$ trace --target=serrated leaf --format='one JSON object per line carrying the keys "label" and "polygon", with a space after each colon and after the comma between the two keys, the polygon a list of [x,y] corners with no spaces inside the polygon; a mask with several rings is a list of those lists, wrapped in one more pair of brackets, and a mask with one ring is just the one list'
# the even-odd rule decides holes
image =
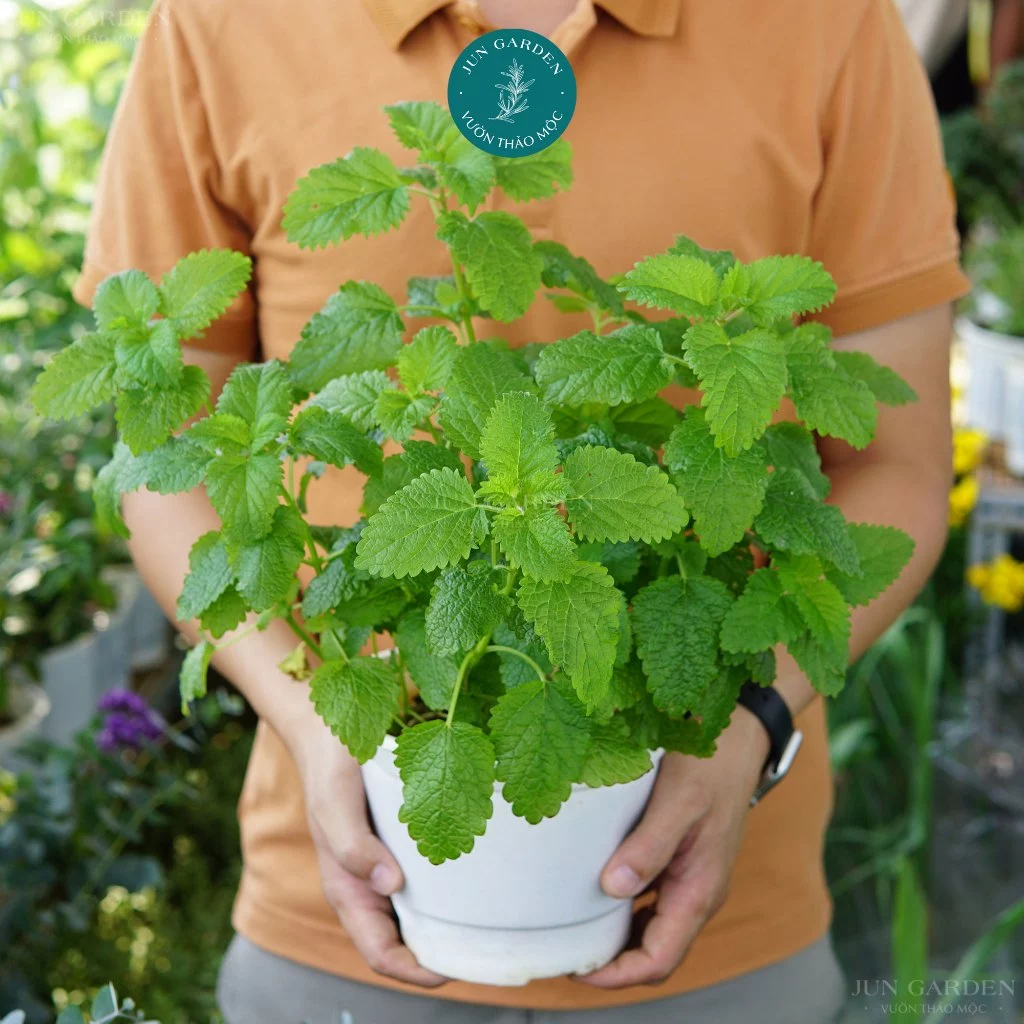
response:
{"label": "serrated leaf", "polygon": [[480,454],[488,472],[488,478],[481,491],[506,503],[528,501],[531,497],[550,495],[555,487],[555,472],[559,464],[558,451],[554,443],[554,428],[549,412],[537,397],[527,392],[510,392],[499,398],[488,415],[480,440]]}
{"label": "serrated leaf", "polygon": [[754,447],[731,457],[716,445],[702,410],[690,407],[682,424],[676,427],[665,448],[665,464],[669,468],[684,503],[694,517],[694,527],[703,549],[711,556],[722,554],[741,540],[762,508],[768,477],[764,450]]}
{"label": "serrated leaf", "polygon": [[866,352],[835,350],[831,353],[838,366],[851,377],[864,383],[870,390],[878,402],[892,406],[898,406],[918,400],[917,394],[911,386],[892,369],[879,363]]}
{"label": "serrated leaf", "polygon": [[398,140],[406,148],[418,150],[427,157],[443,152],[454,139],[461,136],[449,112],[437,103],[429,101],[407,101],[385,106],[383,109]]}
{"label": "serrated leaf", "polygon": [[288,239],[302,248],[314,249],[336,243],[357,234],[369,237],[398,226],[409,211],[409,193],[391,159],[377,149],[357,146],[348,156],[313,169],[299,181],[285,203],[282,224]]}
{"label": "serrated leaf", "polygon": [[901,530],[891,527],[868,524],[848,524],[847,531],[859,554],[860,574],[848,574],[836,568],[826,569],[826,576],[839,590],[848,603],[855,606],[868,604],[891,585],[898,577],[912,556],[915,546],[914,540]]}
{"label": "serrated leaf", "polygon": [[211,456],[220,455],[241,455],[247,451],[251,442],[251,431],[249,425],[243,420],[236,416],[223,413],[217,413],[198,419],[179,436],[184,440],[199,447]]}
{"label": "serrated leaf", "polygon": [[434,654],[427,648],[425,614],[421,607],[405,613],[399,622],[395,637],[403,663],[425,704],[433,710],[444,710],[448,708],[458,675],[458,660],[452,657]]}
{"label": "serrated leaf", "polygon": [[436,655],[449,655],[467,651],[484,636],[490,633],[507,615],[511,602],[506,596],[499,593],[497,587],[502,577],[487,562],[475,561],[465,567],[455,566],[441,573],[434,585],[425,617],[427,646]]}
{"label": "serrated leaf", "polygon": [[817,324],[804,324],[785,337],[786,358],[789,378],[789,392],[798,414],[808,428],[820,434],[844,439],[855,448],[864,448],[873,438],[877,420],[877,409],[873,394],[865,383],[852,377],[836,363],[832,352],[827,348],[828,330]]}
{"label": "serrated leaf", "polygon": [[236,550],[231,550],[231,559],[238,591],[255,611],[266,611],[289,592],[303,558],[305,531],[301,515],[291,506],[279,505],[275,511],[270,531],[259,539],[241,544]]}
{"label": "serrated leaf", "polygon": [[833,300],[836,290],[835,282],[821,264],[801,255],[774,255],[745,264],[735,263],[725,275],[721,289],[721,300],[726,307],[735,301],[757,324],[768,324],[775,320],[818,311]]}
{"label": "serrated leaf", "polygon": [[813,437],[806,428],[794,422],[781,422],[769,426],[758,442],[764,451],[769,465],[777,470],[788,469],[800,474],[806,481],[811,491],[822,500],[827,497],[831,488],[831,481],[821,470],[821,460]]}
{"label": "serrated leaf", "polygon": [[388,499],[368,521],[358,544],[356,566],[377,576],[414,576],[421,572],[446,567],[466,557],[483,539],[488,528],[485,511],[477,506],[475,495],[464,475],[454,469],[439,469],[423,474]]}
{"label": "serrated leaf", "polygon": [[482,835],[493,812],[494,748],[490,740],[480,729],[461,721],[448,726],[439,721],[428,721],[404,730],[398,738],[395,759],[403,784],[403,802],[398,819],[407,824],[421,854],[435,865],[471,851],[476,837]]}
{"label": "serrated leaf", "polygon": [[617,432],[655,448],[662,447],[679,421],[679,411],[660,397],[652,397],[641,402],[622,405],[610,410],[610,418]]}
{"label": "serrated leaf", "polygon": [[514,688],[499,699],[491,712],[490,733],[497,757],[495,776],[503,785],[502,796],[512,807],[513,813],[536,825],[544,818],[554,816],[571,793],[572,785],[581,775],[591,742],[591,724],[582,706],[571,691],[565,692],[556,684],[535,680]]}
{"label": "serrated leaf", "polygon": [[403,347],[397,359],[398,374],[403,386],[411,393],[416,394],[427,391],[439,391],[445,387],[453,369],[458,351],[457,341],[451,331],[441,326],[425,327],[416,333],[410,344]]}
{"label": "serrated leaf", "polygon": [[317,406],[344,416],[360,431],[367,432],[377,426],[373,408],[381,392],[396,388],[394,384],[382,370],[371,370],[353,374],[348,374],[331,380],[307,403],[307,407]]}
{"label": "serrated leaf", "polygon": [[[463,311],[463,301],[455,285],[453,276],[415,276],[408,279],[408,307],[414,307],[406,311],[408,316],[417,317],[436,316],[445,317],[453,321],[460,321]],[[472,316],[482,315],[475,302],[469,301],[468,310]]]}
{"label": "serrated leaf", "polygon": [[773,648],[780,643],[790,643],[805,630],[806,626],[798,606],[777,572],[763,567],[751,575],[744,590],[732,605],[723,623],[720,640],[724,650],[740,653],[752,653]]}
{"label": "serrated leaf", "polygon": [[641,777],[651,770],[652,763],[649,751],[632,738],[622,717],[616,717],[605,723],[592,723],[592,740],[581,771],[579,781],[594,788],[631,782]]}
{"label": "serrated leaf", "polygon": [[481,458],[480,439],[489,414],[500,396],[512,391],[532,391],[533,383],[509,352],[482,343],[459,348],[440,408],[440,421],[449,439],[462,451],[474,459]]}
{"label": "serrated leaf", "polygon": [[459,201],[473,213],[495,186],[495,166],[491,156],[474,145],[456,130],[455,136],[443,151],[434,166],[440,183],[455,193]]}
{"label": "serrated leaf", "polygon": [[404,391],[388,390],[380,393],[374,407],[374,414],[385,436],[400,442],[408,440],[414,432],[419,424],[428,419],[437,405],[437,399],[430,395],[413,396]]}
{"label": "serrated leaf", "polygon": [[218,531],[211,531],[198,538],[192,547],[189,556],[189,572],[185,579],[177,604],[176,615],[181,623],[199,617],[232,584],[233,574],[226,549]]}
{"label": "serrated leaf", "polygon": [[824,504],[810,489],[803,476],[794,470],[785,469],[772,472],[766,491],[764,507],[754,523],[754,529],[759,537],[779,551],[795,555],[819,555],[844,572],[856,574],[859,570],[859,554],[849,534],[844,516],[836,506]]}
{"label": "serrated leaf", "polygon": [[[583,299],[582,309],[586,309],[586,302],[617,316],[623,316],[622,302],[617,290],[603,279],[586,259],[572,254],[563,244],[548,240],[541,240],[534,243],[534,251],[543,259],[542,282],[548,288],[567,288]],[[517,158],[509,163],[522,162]],[[562,299],[569,299],[569,296],[558,296]]]}
{"label": "serrated leaf", "polygon": [[172,322],[179,339],[199,336],[210,324],[224,313],[245,287],[251,275],[252,262],[246,255],[226,249],[210,249],[191,253],[180,260],[164,276],[159,286],[160,312]]}
{"label": "serrated leaf", "polygon": [[369,282],[349,281],[340,287],[305,325],[289,359],[289,371],[296,385],[309,391],[318,391],[334,378],[366,371],[384,369],[394,364],[402,347],[403,321],[394,300],[378,286]]}
{"label": "serrated leaf", "polygon": [[497,185],[514,201],[525,201],[548,198],[554,195],[558,189],[567,190],[573,182],[571,145],[563,137],[538,153],[519,158],[497,157],[494,162],[497,174]]}
{"label": "serrated leaf", "polygon": [[305,409],[296,416],[288,433],[288,444],[298,452],[339,467],[352,463],[362,472],[370,474],[380,471],[383,459],[381,451],[377,444],[351,424],[343,414],[328,411],[317,405]]}
{"label": "serrated leaf", "polygon": [[362,764],[374,756],[398,710],[399,680],[394,668],[382,659],[374,657],[356,657],[346,661],[341,659],[325,661],[314,673],[310,681],[310,697],[317,713],[357,760]]}
{"label": "serrated leaf", "polygon": [[716,311],[720,282],[713,266],[694,256],[675,253],[666,253],[651,257],[638,263],[625,274],[619,288],[627,297],[647,306],[671,310],[688,318],[701,318],[713,316]]}
{"label": "serrated leaf", "polygon": [[619,641],[622,594],[615,589],[611,576],[603,566],[588,562],[578,562],[564,580],[539,580],[525,577],[518,590],[518,605],[544,641],[552,662],[566,672],[577,694],[589,710],[601,705],[607,696]]}
{"label": "serrated leaf", "polygon": [[526,576],[545,581],[565,578],[576,561],[576,547],[566,523],[553,507],[536,506],[522,510],[509,507],[498,514],[492,522],[492,533],[501,550],[512,566],[520,568]]}
{"label": "serrated leaf", "polygon": [[201,641],[188,651],[183,660],[179,678],[179,689],[183,714],[188,714],[188,704],[205,696],[207,691],[207,673],[215,649],[214,645],[206,641]]}
{"label": "serrated leaf", "polygon": [[644,401],[654,396],[672,381],[672,367],[662,348],[660,337],[656,331],[644,325],[629,325],[607,335],[599,336],[589,331],[582,331],[573,336],[544,346],[536,366],[537,381],[545,387],[547,400],[557,404],[578,405],[593,402],[614,405]]}
{"label": "serrated leaf", "polygon": [[157,320],[151,326],[118,333],[115,349],[118,383],[127,387],[142,385],[162,388],[173,387],[181,380],[183,369],[181,350],[173,323],[167,320]]}
{"label": "serrated leaf", "polygon": [[310,619],[325,614],[337,606],[342,599],[349,579],[348,569],[343,559],[339,557],[331,560],[307,585],[303,594],[302,607],[303,619]]}
{"label": "serrated leaf", "polygon": [[36,379],[31,391],[32,401],[37,412],[54,419],[65,420],[79,416],[114,397],[115,351],[116,340],[113,334],[94,333],[85,335],[53,356]]}
{"label": "serrated leaf", "polygon": [[731,338],[718,323],[694,324],[685,336],[685,360],[697,375],[704,393],[701,404],[717,444],[731,457],[746,449],[765,431],[785,392],[787,379],[786,361],[783,346],[778,336],[769,331],[756,329]]}
{"label": "serrated leaf", "polygon": [[92,306],[98,330],[132,328],[147,329],[150,320],[158,310],[160,298],[156,287],[142,271],[131,269],[107,277],[98,286],[93,297]]}
{"label": "serrated leaf", "polygon": [[[816,641],[835,653],[837,662],[848,660],[848,647],[850,631],[850,609],[839,590],[827,579],[820,578],[811,580],[803,580],[798,584],[786,583],[808,629]],[[785,580],[784,571],[780,569],[780,573]]]}
{"label": "serrated leaf", "polygon": [[678,235],[667,252],[696,258],[708,264],[713,268],[720,279],[724,277],[726,273],[736,262],[734,255],[728,250],[710,250],[704,248],[694,241],[683,235]]}
{"label": "serrated leaf", "polygon": [[600,562],[609,570],[617,587],[621,587],[635,579],[639,572],[641,563],[641,549],[639,543],[631,542],[613,543],[608,542],[583,544],[578,547],[579,557],[585,560]]}
{"label": "serrated leaf", "polygon": [[459,472],[464,470],[458,455],[452,450],[429,441],[405,441],[403,453],[385,458],[380,472],[369,479],[365,485],[362,510],[365,515],[372,516],[390,496],[409,484],[417,477],[433,469],[451,468]]}
{"label": "serrated leaf", "polygon": [[270,441],[286,432],[293,403],[291,386],[285,365],[277,359],[257,365],[240,365],[232,371],[218,399],[216,408],[218,413],[237,417],[249,426],[251,433],[250,443],[253,450],[259,450]]}
{"label": "serrated leaf", "polygon": [[470,221],[463,218],[451,219],[444,228],[444,240],[451,248],[454,259],[465,267],[465,272],[474,293],[483,308],[501,322],[509,322],[523,315],[529,307],[540,284],[542,261],[533,251],[530,234],[520,219],[504,211],[486,211]]}
{"label": "serrated leaf", "polygon": [[121,438],[135,454],[152,450],[166,441],[170,434],[201,409],[210,395],[210,380],[199,366],[185,366],[179,384],[168,389],[136,388],[120,391],[116,401],[116,420]]}
{"label": "serrated leaf", "polygon": [[585,446],[576,450],[565,460],[564,473],[567,488],[566,507],[569,520],[577,535],[587,540],[620,542],[630,540],[641,540],[652,543],[668,538],[682,529],[690,519],[682,501],[666,475],[657,466],[643,466],[630,455],[609,448]]}
{"label": "serrated leaf", "polygon": [[204,610],[199,619],[201,627],[217,639],[234,629],[246,619],[248,610],[244,600],[232,584],[211,604]]}
{"label": "serrated leaf", "polygon": [[206,489],[211,502],[221,519],[224,531],[240,542],[255,541],[266,535],[271,528],[275,511],[279,505],[279,488],[282,478],[282,465],[276,457],[268,454],[251,456],[223,456],[211,462],[207,470]]}
{"label": "serrated leaf", "polygon": [[808,632],[787,645],[787,649],[817,691],[826,696],[834,696],[839,693],[845,684],[848,658],[848,654],[820,641]]}
{"label": "serrated leaf", "polygon": [[[506,624],[501,624],[494,630],[493,639],[495,644],[520,652],[536,663],[537,669],[527,661],[506,651],[498,651],[501,681],[508,690],[530,681],[545,677],[551,671],[552,667],[542,643],[530,629],[530,639],[524,639],[518,635]],[[514,609],[511,618],[520,617],[518,610]]]}

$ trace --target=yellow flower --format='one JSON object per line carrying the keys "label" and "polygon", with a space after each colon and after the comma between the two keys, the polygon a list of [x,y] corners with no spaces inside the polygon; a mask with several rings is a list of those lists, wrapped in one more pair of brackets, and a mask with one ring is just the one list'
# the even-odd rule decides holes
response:
{"label": "yellow flower", "polygon": [[951,526],[958,527],[964,524],[976,504],[980,487],[975,477],[967,476],[958,482],[951,490],[949,498],[949,521]]}
{"label": "yellow flower", "polygon": [[971,566],[967,571],[967,581],[977,590],[985,603],[999,607],[1008,612],[1014,613],[1024,609],[1024,563],[1018,562],[1010,555],[1004,554],[999,556],[990,563]]}
{"label": "yellow flower", "polygon": [[977,468],[980,463],[988,442],[988,437],[982,430],[970,428],[963,428],[955,430],[953,438],[953,469],[958,476],[972,471]]}

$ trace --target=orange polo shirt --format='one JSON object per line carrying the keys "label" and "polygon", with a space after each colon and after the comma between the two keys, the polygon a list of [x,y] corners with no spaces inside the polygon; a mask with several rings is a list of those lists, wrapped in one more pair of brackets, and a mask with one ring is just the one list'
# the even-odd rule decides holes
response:
{"label": "orange polo shirt", "polygon": [[[575,184],[566,194],[523,206],[493,196],[486,208],[513,208],[537,238],[557,239],[610,275],[668,247],[679,232],[748,260],[773,253],[805,253],[823,262],[838,281],[838,298],[822,318],[838,333],[861,331],[962,295],[954,217],[928,85],[890,0],[581,0],[551,38],[569,55],[578,79],[578,106],[566,134],[574,149]],[[111,131],[102,167],[78,299],[87,303],[99,279],[130,266],[158,276],[186,252],[206,246],[230,246],[254,257],[253,288],[200,344],[245,358],[286,358],[304,323],[345,279],[374,280],[402,302],[407,277],[449,272],[425,205],[416,204],[400,231],[310,253],[285,242],[280,207],[299,176],[359,145],[376,146],[407,163],[379,108],[396,100],[444,99],[448,73],[460,49],[486,27],[473,3],[430,0],[157,0]],[[561,978],[510,990],[451,982],[434,994],[448,998],[538,1008],[579,1008],[650,1000],[716,982],[787,957],[826,934],[831,917],[821,852],[832,799],[823,706],[818,700],[799,717],[806,741],[789,778],[752,812],[727,903],[699,936],[685,962],[664,985],[605,992]],[[260,726],[240,804],[245,871],[234,914],[236,930],[267,951],[360,981],[417,991],[375,975],[362,961],[322,896],[296,769],[271,729]],[[479,322],[478,334],[498,331],[515,343],[563,337],[587,325],[539,299],[515,326]],[[349,470],[326,476],[310,495],[315,521],[348,523],[357,518],[359,479]]]}

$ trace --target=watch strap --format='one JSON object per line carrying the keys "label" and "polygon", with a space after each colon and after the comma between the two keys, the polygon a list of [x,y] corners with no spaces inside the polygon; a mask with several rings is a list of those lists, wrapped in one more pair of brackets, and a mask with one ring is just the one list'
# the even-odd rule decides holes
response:
{"label": "watch strap", "polygon": [[768,734],[770,746],[761,781],[751,800],[752,805],[756,804],[768,791],[783,778],[788,771],[802,742],[802,733],[794,728],[792,717],[786,702],[772,686],[765,687],[749,681],[741,688],[737,701],[758,718]]}

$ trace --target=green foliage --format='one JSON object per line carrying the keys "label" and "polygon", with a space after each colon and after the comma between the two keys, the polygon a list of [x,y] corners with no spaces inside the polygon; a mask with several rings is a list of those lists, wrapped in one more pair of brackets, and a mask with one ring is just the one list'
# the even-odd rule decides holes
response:
{"label": "green foliage", "polygon": [[[401,815],[423,854],[436,863],[468,851],[487,825],[496,778],[514,812],[532,823],[556,813],[574,785],[627,782],[648,770],[653,746],[708,757],[746,678],[773,681],[776,645],[785,644],[819,690],[834,693],[845,673],[851,605],[867,603],[895,579],[913,549],[908,537],[889,528],[847,524],[829,494],[811,430],[864,447],[874,432],[877,400],[898,405],[914,396],[894,373],[862,354],[833,352],[824,326],[792,323],[831,300],[835,285],[820,265],[798,255],[743,262],[680,237],[669,251],[636,264],[616,288],[558,242],[534,242],[523,222],[508,212],[477,211],[495,186],[514,200],[545,197],[572,180],[564,143],[524,160],[494,159],[465,145],[445,111],[429,103],[399,103],[386,109],[394,134],[421,162],[402,171],[376,150],[360,149],[303,177],[286,204],[285,225],[291,239],[311,248],[396,226],[425,191],[453,274],[410,280],[406,307],[371,282],[345,282],[306,326],[289,362],[237,367],[212,410],[205,375],[181,364],[180,344],[228,306],[248,278],[248,261],[218,251],[189,256],[157,286],[135,271],[113,278],[97,293],[97,332],[67,348],[41,378],[35,398],[44,410],[82,409],[114,399],[123,439],[97,490],[105,516],[119,530],[118,495],[142,486],[168,493],[204,484],[222,525],[196,542],[177,613],[200,622],[204,636],[187,658],[182,684],[186,700],[202,693],[215,641],[253,613],[261,626],[283,619],[318,660],[309,691],[318,712],[359,761],[370,759],[391,732],[405,792]],[[594,329],[521,351],[475,336],[480,316],[508,322],[525,313],[542,284],[561,310],[589,313]],[[361,522],[351,530],[307,521],[307,487],[328,468],[351,465],[365,474]],[[702,403],[681,415],[658,394],[674,381],[702,387]],[[358,654],[371,630],[397,638],[393,661]],[[624,308],[622,295],[676,315],[654,323]],[[803,422],[771,424],[787,396]],[[407,318],[438,318],[406,340]],[[754,570],[754,548],[770,557],[770,566]],[[297,573],[304,566],[311,580],[300,599]],[[384,457],[381,444],[393,439],[403,450]]]}

